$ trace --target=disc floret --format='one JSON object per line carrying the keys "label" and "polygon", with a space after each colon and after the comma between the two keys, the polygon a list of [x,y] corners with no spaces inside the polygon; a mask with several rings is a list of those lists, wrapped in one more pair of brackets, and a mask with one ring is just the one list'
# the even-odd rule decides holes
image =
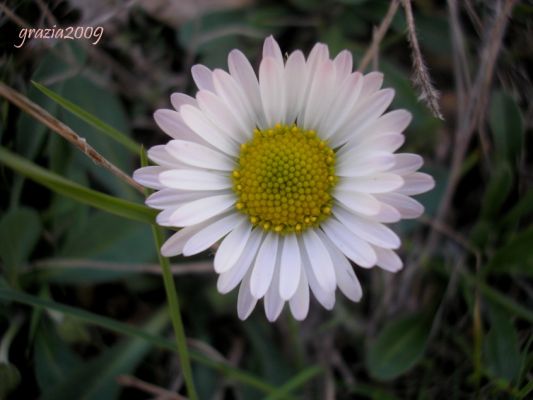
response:
{"label": "disc floret", "polygon": [[331,214],[332,204],[331,191],[337,181],[335,174],[335,152],[312,130],[304,130],[297,126],[276,124],[273,128],[264,130],[255,129],[251,140],[241,145],[237,168],[232,172],[233,186],[238,198],[235,208],[248,216],[252,225],[260,227],[264,230],[281,234],[302,232],[310,227],[316,226]]}

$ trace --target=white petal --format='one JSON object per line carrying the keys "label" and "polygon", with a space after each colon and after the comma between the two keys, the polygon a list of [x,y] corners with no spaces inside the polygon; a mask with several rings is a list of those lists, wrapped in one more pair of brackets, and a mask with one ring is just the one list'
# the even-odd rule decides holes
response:
{"label": "white petal", "polygon": [[216,196],[214,195],[230,192],[214,191],[201,191],[197,192],[191,191],[183,191],[165,188],[153,193],[146,199],[145,204],[152,208],[159,209],[176,208],[185,203],[205,197]]}
{"label": "white petal", "polygon": [[394,223],[400,221],[402,217],[401,213],[395,208],[381,201],[380,206],[380,210],[378,214],[372,217],[375,221],[383,223]]}
{"label": "white petal", "polygon": [[307,101],[304,106],[299,122],[304,129],[317,129],[323,118],[327,117],[329,109],[331,105],[331,98],[333,93],[335,78],[335,69],[332,61],[328,60],[319,65],[310,84],[310,88],[307,97]]}
{"label": "white petal", "polygon": [[365,152],[373,152],[377,151],[390,152],[394,152],[404,144],[405,140],[405,135],[398,133],[385,133],[383,134],[377,134],[364,139],[359,145]]}
{"label": "white petal", "polygon": [[188,104],[188,105],[197,106],[197,102],[196,99],[186,94],[177,92],[179,93],[173,93],[171,96],[171,103],[174,108],[178,111],[180,110],[181,106]]}
{"label": "white petal", "polygon": [[400,213],[402,218],[407,219],[413,219],[418,217],[423,214],[424,210],[424,206],[417,201],[405,195],[397,193],[387,193],[375,195],[377,198],[384,203],[387,204],[395,209]]}
{"label": "white petal", "polygon": [[159,177],[161,173],[168,169],[158,166],[148,166],[137,169],[138,170],[134,171],[133,178],[136,182],[146,187],[154,189],[161,189],[165,186],[160,182]]}
{"label": "white petal", "polygon": [[404,185],[396,191],[399,193],[411,196],[423,193],[429,191],[434,188],[435,182],[433,178],[429,175],[425,173],[418,172],[411,174],[403,176],[404,181]]}
{"label": "white petal", "polygon": [[237,50],[232,50],[228,56],[228,64],[229,70],[233,78],[241,85],[242,89],[256,116],[257,125],[264,129],[266,128],[266,123],[261,101],[258,81],[255,73],[250,63],[241,51]]}
{"label": "white petal", "polygon": [[393,191],[401,187],[405,183],[401,176],[390,173],[376,173],[371,175],[347,178],[343,179],[342,180],[337,187],[340,190],[355,192],[370,193],[384,193]]}
{"label": "white petal", "polygon": [[304,54],[300,51],[294,51],[287,60],[285,68],[285,79],[287,102],[287,113],[286,120],[288,124],[295,122],[296,119],[302,108],[304,101],[304,93],[305,89],[304,85],[306,68]]}
{"label": "white petal", "polygon": [[193,255],[201,252],[207,249],[233,229],[243,220],[243,215],[236,213],[230,213],[230,214],[221,218],[199,231],[188,240],[184,246],[183,251],[183,255],[188,256]]}
{"label": "white petal", "polygon": [[308,314],[309,308],[309,287],[304,268],[300,268],[300,275],[298,281],[298,286],[294,296],[290,299],[289,303],[291,312],[296,320],[304,320]]}
{"label": "white petal", "polygon": [[281,66],[272,57],[267,57],[262,60],[259,71],[259,78],[260,92],[267,125],[272,128],[275,124],[284,122],[286,113],[286,100],[283,74],[284,72]]}
{"label": "white petal", "polygon": [[249,270],[256,256],[258,248],[262,241],[264,235],[262,229],[254,229],[251,234],[245,248],[240,257],[233,267],[229,270],[220,274],[217,283],[217,288],[220,293],[224,294],[229,292],[235,288],[243,278],[244,276]]}
{"label": "white petal", "polygon": [[201,230],[220,219],[220,217],[216,217],[212,219],[196,225],[180,229],[179,231],[175,233],[168,239],[164,243],[161,248],[161,254],[165,257],[170,257],[182,254],[185,243],[193,236]]}
{"label": "white petal", "polygon": [[188,141],[178,140],[173,140],[166,144],[166,151],[176,159],[188,165],[201,168],[225,171],[231,171],[236,167],[235,163],[231,158],[224,154],[215,150],[209,148],[200,144]]}
{"label": "white petal", "polygon": [[236,143],[219,131],[198,108],[188,105],[181,106],[181,116],[190,129],[207,142],[227,154],[235,157],[238,153],[238,147]]}
{"label": "white petal", "polygon": [[311,266],[311,261],[308,256],[304,248],[305,244],[301,243],[302,257],[303,267],[304,267],[309,285],[315,297],[322,306],[330,311],[332,309],[335,303],[335,287],[331,290],[325,290],[319,283],[319,279],[314,272]]}
{"label": "white petal", "polygon": [[250,126],[245,126],[243,120],[235,118],[232,111],[228,107],[221,99],[220,97],[209,91],[201,90],[196,95],[200,109],[206,114],[212,123],[216,126],[228,137],[230,137],[237,142],[246,141],[252,127]]}
{"label": "white petal", "polygon": [[333,213],[341,223],[353,233],[362,239],[381,247],[393,249],[399,248],[401,244],[400,238],[389,228],[379,223],[352,213],[338,206],[333,208]]}
{"label": "white petal", "polygon": [[278,253],[278,258],[273,277],[272,282],[265,295],[264,300],[264,308],[267,319],[271,322],[274,322],[280,315],[284,305],[285,301],[281,298],[278,290],[280,277],[279,260],[280,258]]}
{"label": "white petal", "polygon": [[152,147],[148,150],[147,154],[150,160],[157,164],[164,167],[171,168],[183,168],[187,166],[176,159],[169,154],[166,149],[166,145],[157,145]]}
{"label": "white petal", "polygon": [[380,210],[380,204],[378,200],[370,194],[355,192],[350,192],[342,190],[336,188],[333,193],[333,196],[337,201],[350,210],[365,215],[373,216],[378,214]]}
{"label": "white petal", "polygon": [[335,269],[336,279],[339,288],[344,295],[352,301],[357,302],[362,298],[362,288],[358,279],[355,274],[353,268],[346,257],[333,245],[327,236],[321,231],[317,231],[329,251]]}
{"label": "white petal", "polygon": [[338,83],[342,82],[345,78],[347,76],[352,72],[353,62],[351,53],[347,50],[343,50],[337,55],[333,61],[335,66],[337,79]]}
{"label": "white petal", "polygon": [[180,206],[170,217],[171,224],[174,226],[180,227],[193,225],[204,221],[228,210],[235,204],[236,199],[235,194],[231,193],[229,194],[225,194],[197,199]]}
{"label": "white petal", "polygon": [[377,260],[377,257],[373,248],[366,242],[351,232],[338,221],[330,217],[321,227],[333,244],[347,257],[363,268],[369,268],[375,265]]}
{"label": "white petal", "polygon": [[251,292],[254,297],[258,299],[263,297],[271,284],[278,251],[278,241],[279,235],[272,233],[268,233],[258,252],[253,269],[251,277],[250,286]]}
{"label": "white petal", "polygon": [[314,275],[317,279],[319,285],[327,292],[335,291],[336,283],[335,273],[332,261],[326,248],[322,241],[313,229],[308,229],[302,236],[303,242],[305,246],[305,250],[309,258],[310,266],[313,271]]}
{"label": "white petal", "polygon": [[160,109],[155,111],[154,115],[154,119],[161,130],[163,130],[166,134],[175,139],[180,139],[204,143],[206,143],[203,138],[194,133],[184,121],[180,113],[174,110]]}
{"label": "white petal", "polygon": [[336,175],[350,177],[359,177],[364,176],[378,172],[389,170],[394,164],[394,155],[386,152],[378,152],[364,153],[359,150],[361,149],[355,149],[347,153],[340,155],[336,166]]}
{"label": "white petal", "polygon": [[220,96],[227,105],[228,108],[250,139],[252,137],[253,131],[256,125],[256,115],[241,85],[229,74],[227,72],[217,68],[213,73],[214,85],[218,95]]}
{"label": "white petal", "polygon": [[265,39],[263,47],[263,58],[269,57],[273,58],[276,62],[281,64],[283,67],[283,58],[281,50],[277,42],[271,34],[270,36]]}
{"label": "white petal", "polygon": [[159,179],[161,184],[169,188],[187,190],[215,190],[228,189],[232,187],[231,179],[227,176],[212,172],[196,170],[188,170],[180,169],[178,170],[169,170],[159,173]]}
{"label": "white petal", "polygon": [[337,133],[340,128],[346,124],[349,117],[359,98],[363,81],[361,73],[355,72],[345,78],[345,80],[340,84],[340,88],[333,98],[330,111],[320,124],[319,129],[322,138],[327,139]]}
{"label": "white petal", "polygon": [[213,92],[215,91],[213,83],[212,71],[208,68],[200,64],[195,64],[191,69],[193,79],[195,83],[199,90],[208,90]]}
{"label": "white petal", "polygon": [[390,132],[399,133],[403,132],[410,123],[412,119],[411,113],[405,110],[400,110],[391,111],[381,116],[372,126],[372,131],[378,134],[384,132]]}
{"label": "white petal", "polygon": [[243,320],[247,319],[255,307],[257,300],[255,297],[253,297],[250,291],[250,270],[244,278],[239,289],[237,309],[239,318]]}
{"label": "white petal", "polygon": [[289,235],[285,236],[282,244],[280,268],[280,281],[279,292],[282,299],[287,300],[293,296],[297,290],[300,276],[301,262],[300,251],[296,237],[296,235]]}
{"label": "white petal", "polygon": [[[372,123],[385,111],[392,101],[395,93],[393,89],[383,89],[371,95],[367,100],[357,104],[356,108],[351,114],[350,122],[344,127],[339,130],[331,139],[331,146],[335,148],[349,141],[359,137],[364,130]],[[363,98],[363,94],[361,93],[359,98]]]}
{"label": "white petal", "polygon": [[378,247],[374,247],[377,257],[377,265],[381,268],[390,272],[396,272],[402,269],[403,263],[401,259],[395,252],[391,250]]}
{"label": "white petal", "polygon": [[384,74],[380,72],[374,71],[364,75],[364,82],[361,97],[365,98],[371,95],[380,89],[383,83]]}
{"label": "white petal", "polygon": [[234,267],[240,257],[248,245],[248,240],[251,234],[252,226],[247,220],[245,220],[226,236],[217,250],[214,260],[214,268],[217,273],[222,273],[227,271]]}
{"label": "white petal", "polygon": [[423,161],[422,157],[416,154],[403,153],[401,154],[394,154],[395,162],[394,166],[390,169],[395,173],[400,175],[404,175],[412,173],[418,170],[423,165]]}

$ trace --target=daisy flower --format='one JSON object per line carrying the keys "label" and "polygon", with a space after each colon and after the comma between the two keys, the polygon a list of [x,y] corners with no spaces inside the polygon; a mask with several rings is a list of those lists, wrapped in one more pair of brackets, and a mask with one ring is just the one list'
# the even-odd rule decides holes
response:
{"label": "daisy flower", "polygon": [[227,293],[239,286],[237,310],[241,320],[248,317],[261,298],[268,320],[276,321],[287,301],[294,318],[302,321],[308,314],[311,293],[326,310],[334,307],[336,287],[351,301],[359,301],[363,291],[350,262],[362,268],[378,267],[394,273],[402,268],[402,261],[394,251],[400,247],[402,240],[385,224],[420,216],[424,207],[410,196],[428,191],[435,185],[431,176],[417,171],[422,165],[423,159],[416,154],[395,153],[404,143],[403,132],[411,120],[411,114],[403,109],[385,113],[395,95],[393,89],[382,89],[383,75],[377,71],[363,75],[353,70],[351,53],[345,50],[331,60],[327,45],[317,43],[307,58],[298,49],[285,58],[272,35],[265,40],[258,76],[242,52],[233,49],[228,56],[229,72],[196,64],[191,70],[198,89],[195,98],[178,92],[171,96],[172,110],[157,110],[153,116],[160,128],[173,139],[166,144],[152,147],[147,154],[156,165],[140,168],[133,174],[137,182],[156,191],[146,199],[146,205],[162,211],[157,216],[158,225],[179,228],[160,248],[163,256],[195,255],[220,242],[214,258],[214,269],[219,274],[217,286],[220,293]]}

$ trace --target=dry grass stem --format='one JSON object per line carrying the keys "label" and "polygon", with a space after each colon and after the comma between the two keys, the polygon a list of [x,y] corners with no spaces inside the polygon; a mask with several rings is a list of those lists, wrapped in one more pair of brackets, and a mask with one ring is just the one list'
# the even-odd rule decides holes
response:
{"label": "dry grass stem", "polygon": [[[458,119],[458,126],[455,133],[455,140],[454,151],[452,155],[452,163],[447,185],[434,221],[437,227],[446,218],[450,208],[453,195],[460,179],[463,162],[466,155],[469,143],[481,116],[485,115],[485,109],[496,62],[502,43],[509,17],[516,0],[506,0],[496,11],[493,18],[486,23],[484,43],[480,56],[479,66],[467,105],[462,111]],[[426,251],[422,253],[421,260],[432,253],[437,243],[439,231],[433,228],[427,242]]]}
{"label": "dry grass stem", "polygon": [[69,127],[54,117],[40,106],[33,102],[23,95],[3,83],[0,82],[0,95],[39,121],[71,143],[94,162],[96,164],[108,170],[120,179],[141,193],[145,193],[143,187],[136,182],[129,176],[105,158]]}
{"label": "dry grass stem", "polygon": [[376,55],[379,50],[379,46],[383,38],[388,30],[393,19],[398,9],[399,5],[399,0],[392,0],[387,11],[387,12],[378,28],[374,31],[372,43],[364,55],[359,65],[358,70],[359,72],[363,72],[372,60],[376,58]]}
{"label": "dry grass stem", "polygon": [[154,396],[158,399],[173,400],[186,400],[186,397],[185,397],[156,385],[146,382],[133,376],[127,375],[121,375],[116,378],[118,384],[125,387],[129,387],[138,389],[146,393]]}
{"label": "dry grass stem", "polygon": [[439,101],[440,94],[433,86],[425,63],[418,42],[412,9],[410,0],[402,0],[403,7],[404,7],[408,31],[407,36],[412,51],[411,54],[414,72],[412,79],[415,87],[419,89],[421,93],[418,99],[422,100],[431,111],[435,117],[444,120],[444,118],[440,110]]}
{"label": "dry grass stem", "polygon": [[[101,270],[117,272],[122,272],[143,273],[161,275],[161,268],[159,264],[133,264],[92,260],[78,259],[46,259],[37,261],[31,265],[35,268],[44,270],[61,268],[62,269],[70,269],[89,268],[95,270]],[[189,263],[175,264],[171,265],[171,271],[173,275],[200,274],[213,272],[213,267],[211,262],[187,262]]]}

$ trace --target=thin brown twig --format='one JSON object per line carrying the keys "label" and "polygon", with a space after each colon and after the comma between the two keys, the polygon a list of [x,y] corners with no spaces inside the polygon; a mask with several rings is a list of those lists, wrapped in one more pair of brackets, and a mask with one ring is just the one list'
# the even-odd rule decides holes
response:
{"label": "thin brown twig", "polygon": [[359,65],[358,70],[359,72],[363,72],[371,61],[375,58],[375,54],[378,52],[380,43],[388,30],[397,11],[399,6],[399,0],[392,0],[386,13],[377,30],[374,31],[372,42],[370,46],[364,55]]}
{"label": "thin brown twig", "polygon": [[438,101],[440,96],[439,92],[433,87],[428,71],[421,52],[417,37],[413,14],[410,0],[402,0],[402,2],[405,13],[407,25],[407,36],[411,49],[411,54],[414,72],[413,75],[413,84],[419,89],[421,93],[419,97],[431,111],[435,117],[444,120]]}
{"label": "thin brown twig", "polygon": [[140,379],[133,376],[127,375],[120,375],[115,379],[121,386],[130,387],[138,389],[146,393],[157,396],[158,399],[173,400],[186,400],[187,398],[174,392],[168,390],[161,387],[144,381]]}
{"label": "thin brown twig", "polygon": [[[447,185],[440,204],[434,221],[438,224],[445,220],[449,211],[452,199],[460,179],[463,162],[467,152],[468,146],[473,134],[480,115],[484,115],[484,108],[487,100],[482,97],[487,97],[495,66],[506,28],[508,19],[516,0],[507,0],[496,12],[492,20],[487,22],[486,32],[484,40],[484,46],[481,53],[478,71],[467,106],[461,114],[455,136],[455,145],[452,157],[452,163]],[[425,250],[419,258],[423,259],[432,253],[437,243],[439,231],[432,229],[427,241]]]}
{"label": "thin brown twig", "polygon": [[129,176],[105,158],[69,127],[54,117],[40,106],[30,100],[25,96],[1,82],[0,83],[0,96],[2,96],[27,113],[67,140],[71,143],[96,164],[108,170],[120,179],[140,192],[144,193],[143,187],[136,182]]}
{"label": "thin brown twig", "polygon": [[[161,275],[161,268],[159,264],[141,264],[123,263],[103,261],[78,259],[45,259],[35,261],[31,267],[39,270],[58,269],[72,269],[89,268],[95,270],[103,270],[117,272],[123,272],[144,273]],[[173,275],[198,274],[208,273],[213,271],[212,263],[208,262],[188,262],[181,264],[171,264],[171,271]]]}

